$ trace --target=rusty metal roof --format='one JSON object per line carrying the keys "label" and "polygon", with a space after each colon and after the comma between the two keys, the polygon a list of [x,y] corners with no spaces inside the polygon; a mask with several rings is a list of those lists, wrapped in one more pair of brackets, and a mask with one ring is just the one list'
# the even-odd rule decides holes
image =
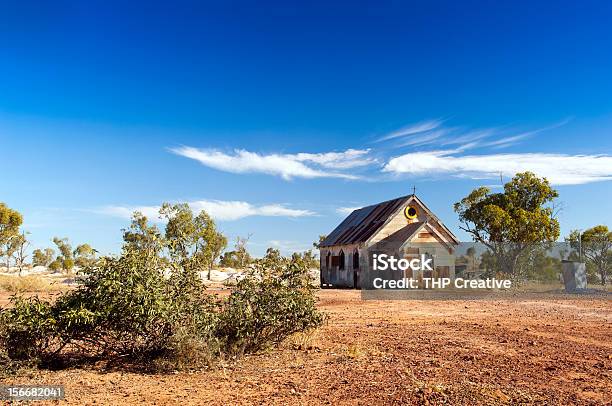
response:
{"label": "rusty metal roof", "polygon": [[322,247],[351,244],[365,242],[380,229],[390,216],[406,203],[412,195],[408,195],[366,207],[354,211],[337,227],[333,230],[321,244]]}

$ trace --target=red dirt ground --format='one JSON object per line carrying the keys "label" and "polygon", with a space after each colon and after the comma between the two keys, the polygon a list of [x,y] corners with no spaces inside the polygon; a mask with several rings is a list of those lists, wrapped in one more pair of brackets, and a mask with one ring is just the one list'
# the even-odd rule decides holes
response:
{"label": "red dirt ground", "polygon": [[278,349],[223,365],[213,370],[150,375],[127,372],[107,372],[96,370],[30,371],[16,377],[3,380],[5,384],[66,384],[66,404],[82,405],[97,404],[178,404],[189,405],[212,404],[348,404],[352,405],[393,404],[612,404],[612,301],[605,298],[584,297],[564,298],[560,295],[544,299],[457,301],[362,301],[357,290],[324,290],[319,292],[320,308],[330,316],[327,324],[300,346],[299,340],[289,340]]}

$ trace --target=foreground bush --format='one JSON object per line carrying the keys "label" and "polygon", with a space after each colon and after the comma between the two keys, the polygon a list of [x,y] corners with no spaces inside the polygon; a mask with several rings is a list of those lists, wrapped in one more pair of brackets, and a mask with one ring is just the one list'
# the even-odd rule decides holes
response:
{"label": "foreground bush", "polygon": [[297,256],[290,260],[277,256],[270,250],[265,258],[256,263],[255,270],[238,282],[235,289],[225,304],[218,321],[217,336],[223,345],[224,351],[239,355],[260,350],[272,344],[277,343],[295,332],[304,331],[323,323],[323,315],[316,310],[312,284],[308,277],[308,264]]}
{"label": "foreground bush", "polygon": [[36,360],[48,363],[69,356],[112,360],[122,356],[139,363],[157,360],[173,368],[209,362],[214,358],[227,354],[238,355],[257,351],[281,341],[290,334],[320,325],[324,317],[316,310],[314,295],[306,277],[307,268],[298,260],[269,261],[261,260],[251,274],[239,282],[229,298],[220,300],[204,293],[204,287],[196,272],[189,267],[173,265],[154,250],[127,249],[119,258],[103,258],[85,270],[83,284],[77,289],[64,293],[53,303],[34,298],[13,297],[13,307],[0,312],[0,345],[11,360]]}

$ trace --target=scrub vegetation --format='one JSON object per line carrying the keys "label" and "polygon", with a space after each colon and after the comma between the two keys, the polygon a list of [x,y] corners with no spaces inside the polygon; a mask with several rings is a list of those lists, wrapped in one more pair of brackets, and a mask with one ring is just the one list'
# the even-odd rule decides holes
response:
{"label": "scrub vegetation", "polygon": [[[81,263],[81,283],[74,289],[60,295],[53,302],[34,297],[13,296],[12,305],[0,312],[0,344],[5,362],[21,361],[56,367],[72,362],[91,360],[119,361],[148,368],[165,368],[198,367],[209,364],[216,359],[256,352],[279,343],[291,334],[317,327],[323,322],[324,316],[315,308],[315,300],[308,274],[308,265],[302,256],[283,258],[276,250],[270,250],[264,258],[256,260],[226,299],[207,294],[200,272],[208,270],[225,246],[225,237],[217,231],[214,221],[204,212],[194,215],[187,205],[164,205],[159,213],[166,218],[165,231],[161,231],[136,212],[130,227],[124,231],[124,245],[120,256],[93,258],[91,249],[82,249],[80,258],[91,257]],[[57,244],[63,260],[75,258],[67,240],[58,239]]]}

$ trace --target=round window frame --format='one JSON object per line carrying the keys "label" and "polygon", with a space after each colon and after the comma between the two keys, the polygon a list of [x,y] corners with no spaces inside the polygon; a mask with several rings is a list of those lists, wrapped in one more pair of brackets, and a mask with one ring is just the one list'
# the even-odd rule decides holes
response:
{"label": "round window frame", "polygon": [[[407,219],[412,220],[416,219],[418,216],[418,210],[416,207],[412,206],[407,206],[404,210],[404,215]],[[410,215],[409,212],[412,208],[414,211],[414,215]]]}

